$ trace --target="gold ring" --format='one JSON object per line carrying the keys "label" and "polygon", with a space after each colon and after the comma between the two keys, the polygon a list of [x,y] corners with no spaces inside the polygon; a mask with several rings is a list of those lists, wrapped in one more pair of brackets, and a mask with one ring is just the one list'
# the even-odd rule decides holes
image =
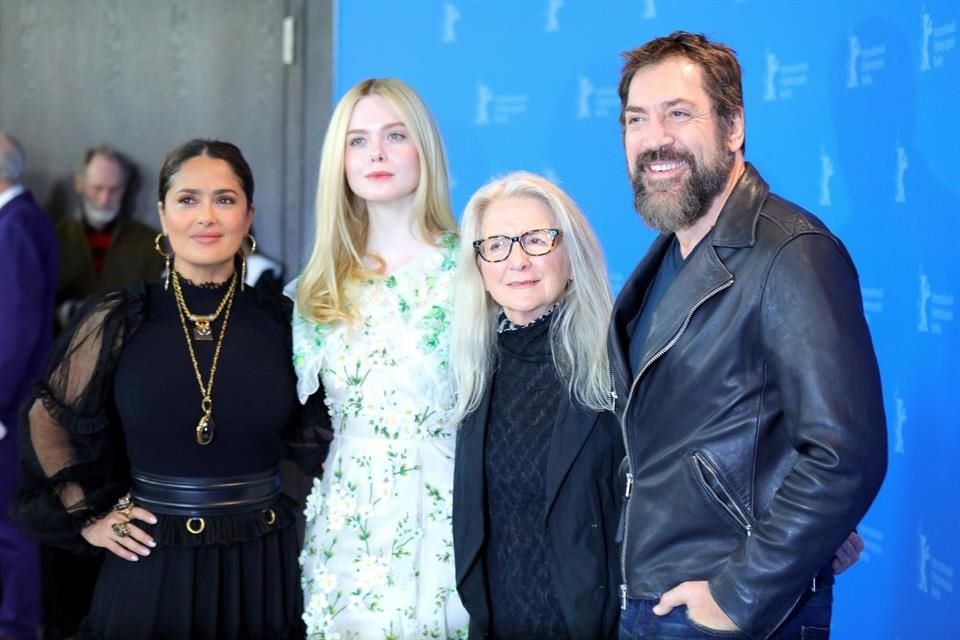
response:
{"label": "gold ring", "polygon": [[205,527],[205,519],[201,517],[192,517],[186,520],[185,525],[188,532],[194,535],[198,535],[204,531]]}
{"label": "gold ring", "polygon": [[129,533],[129,529],[127,523],[112,523],[111,527],[113,531],[118,537],[122,538],[126,537]]}
{"label": "gold ring", "polygon": [[264,509],[263,512],[267,525],[273,525],[276,521],[276,515],[274,509]]}
{"label": "gold ring", "polygon": [[130,497],[129,494],[124,496],[114,505],[113,509],[117,512],[129,517],[130,512],[134,506]]}

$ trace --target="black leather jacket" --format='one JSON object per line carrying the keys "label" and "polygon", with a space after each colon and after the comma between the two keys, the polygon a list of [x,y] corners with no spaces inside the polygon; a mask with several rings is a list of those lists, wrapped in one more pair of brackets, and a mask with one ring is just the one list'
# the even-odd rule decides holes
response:
{"label": "black leather jacket", "polygon": [[713,228],[656,308],[635,377],[629,370],[629,324],[638,313],[645,293],[670,242],[670,235],[658,238],[624,287],[613,310],[609,346],[630,475],[623,552],[624,596],[653,599],[685,580],[708,580],[712,595],[729,617],[752,638],[766,638],[781,624],[815,576],[865,513],[880,487],[887,466],[886,433],[878,367],[863,312],[857,272],[844,246],[814,216],[774,195],[749,163]]}

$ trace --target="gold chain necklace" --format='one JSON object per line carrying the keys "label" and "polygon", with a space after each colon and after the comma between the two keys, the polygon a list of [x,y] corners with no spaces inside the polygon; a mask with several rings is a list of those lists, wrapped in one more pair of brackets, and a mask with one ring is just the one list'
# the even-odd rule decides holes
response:
{"label": "gold chain necklace", "polygon": [[[193,313],[183,304],[183,311],[187,318],[194,323],[193,335],[195,340],[200,341],[213,341],[212,328],[212,324],[219,316],[233,295],[236,284],[235,276],[231,281],[230,287],[219,304],[216,310],[211,314],[202,315]],[[183,302],[181,291],[181,296],[178,300],[178,304]]]}
{"label": "gold chain necklace", "polygon": [[201,404],[201,410],[203,414],[196,427],[196,440],[199,445],[209,445],[214,439],[214,423],[212,417],[212,390],[219,357],[221,350],[234,297],[237,274],[233,274],[231,284],[216,314],[217,316],[225,306],[223,325],[215,349],[208,383],[204,385],[187,324],[187,318],[190,314],[185,303],[181,287],[179,274],[173,270],[173,285],[179,315],[196,377],[202,397]]}

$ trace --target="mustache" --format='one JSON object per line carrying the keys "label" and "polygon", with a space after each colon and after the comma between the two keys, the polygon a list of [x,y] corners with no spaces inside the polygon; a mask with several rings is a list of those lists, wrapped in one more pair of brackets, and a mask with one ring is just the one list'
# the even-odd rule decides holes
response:
{"label": "mustache", "polygon": [[695,159],[692,153],[670,146],[662,146],[656,149],[651,149],[637,155],[634,162],[635,174],[640,175],[643,165],[651,162],[664,161],[686,161],[692,168],[695,164]]}

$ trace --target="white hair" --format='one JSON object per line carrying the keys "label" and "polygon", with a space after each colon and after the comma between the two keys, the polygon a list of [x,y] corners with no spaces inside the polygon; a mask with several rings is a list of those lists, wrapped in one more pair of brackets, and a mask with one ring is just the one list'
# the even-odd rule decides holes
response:
{"label": "white hair", "polygon": [[16,138],[4,132],[0,131],[0,140],[5,140],[10,144],[0,144],[0,180],[12,183],[19,183],[22,175],[26,160],[26,155],[22,146]]}
{"label": "white hair", "polygon": [[550,328],[550,340],[553,362],[561,379],[575,400],[595,410],[605,410],[611,407],[611,383],[606,346],[606,336],[612,304],[604,260],[599,243],[582,213],[570,197],[559,187],[543,177],[528,172],[515,172],[489,182],[473,195],[466,207],[461,224],[461,246],[455,288],[455,308],[452,331],[451,364],[458,395],[457,416],[460,420],[477,408],[489,383],[496,358],[496,318],[499,306],[486,291],[472,243],[479,238],[483,215],[494,201],[512,197],[534,198],[546,205],[560,230],[570,265],[571,281],[565,291]]}

